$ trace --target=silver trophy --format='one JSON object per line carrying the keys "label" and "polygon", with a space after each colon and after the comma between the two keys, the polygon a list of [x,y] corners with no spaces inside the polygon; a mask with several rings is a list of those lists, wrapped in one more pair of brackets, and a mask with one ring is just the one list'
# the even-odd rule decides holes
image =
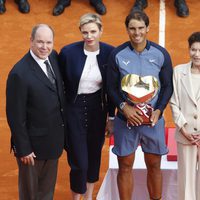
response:
{"label": "silver trophy", "polygon": [[150,101],[154,98],[158,91],[159,86],[159,82],[158,81],[155,77],[151,76],[144,76],[142,77],[135,74],[129,74],[125,76],[124,76],[121,82],[121,86],[122,90],[126,93],[128,101],[132,102],[136,108],[140,110],[142,114],[141,116],[143,120],[143,125],[151,125],[151,123],[150,119],[153,109],[149,102]]}

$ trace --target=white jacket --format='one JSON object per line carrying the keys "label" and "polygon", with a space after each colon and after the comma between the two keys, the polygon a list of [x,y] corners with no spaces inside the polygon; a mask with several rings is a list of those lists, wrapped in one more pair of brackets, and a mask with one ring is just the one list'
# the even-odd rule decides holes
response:
{"label": "white jacket", "polygon": [[176,132],[175,136],[176,140],[177,141],[184,144],[190,144],[190,142],[180,133],[180,129],[186,124],[185,128],[189,133],[193,133],[195,132],[200,133],[200,91],[196,99],[194,94],[193,93],[191,75],[191,62],[188,63],[179,65],[174,68],[173,81],[174,91],[170,101],[170,104],[172,111],[173,118],[176,125]]}

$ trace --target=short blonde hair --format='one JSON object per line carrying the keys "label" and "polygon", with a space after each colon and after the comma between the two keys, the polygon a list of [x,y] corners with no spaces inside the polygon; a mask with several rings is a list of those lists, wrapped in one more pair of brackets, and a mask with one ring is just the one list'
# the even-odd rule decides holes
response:
{"label": "short blonde hair", "polygon": [[102,21],[100,16],[96,14],[90,13],[86,13],[88,14],[83,14],[85,15],[81,16],[79,23],[79,28],[80,30],[82,26],[89,23],[96,23],[99,29],[101,30],[102,26]]}

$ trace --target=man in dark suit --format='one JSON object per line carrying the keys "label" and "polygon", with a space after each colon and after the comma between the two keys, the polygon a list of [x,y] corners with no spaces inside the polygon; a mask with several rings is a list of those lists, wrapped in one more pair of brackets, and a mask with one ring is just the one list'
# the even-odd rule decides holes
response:
{"label": "man in dark suit", "polygon": [[[22,13],[29,13],[30,11],[30,5],[28,1],[29,0],[15,0],[15,2],[18,6],[19,11]],[[6,0],[0,0],[0,14],[3,14],[6,10],[5,4]]]}
{"label": "man in dark suit", "polygon": [[[67,6],[70,6],[71,2],[71,0],[57,0],[57,2],[53,10],[53,15],[56,16],[62,14]],[[98,14],[102,15],[106,14],[106,8],[103,2],[103,0],[89,0],[90,3],[95,9]]]}
{"label": "man in dark suit", "polygon": [[57,61],[57,54],[53,49],[53,42],[54,36],[52,28],[45,24],[39,24],[34,27],[32,31],[31,40],[30,51],[13,67],[8,76],[6,94],[6,108],[8,124],[9,124],[11,132],[11,145],[17,160],[19,171],[19,200],[52,200],[56,181],[57,173],[58,159],[62,153],[64,146],[65,137],[64,132],[64,119],[63,115],[64,109],[64,98],[63,85]]}

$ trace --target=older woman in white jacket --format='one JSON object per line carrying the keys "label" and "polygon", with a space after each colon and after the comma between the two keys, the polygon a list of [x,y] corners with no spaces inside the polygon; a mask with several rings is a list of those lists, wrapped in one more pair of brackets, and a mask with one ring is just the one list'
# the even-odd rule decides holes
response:
{"label": "older woman in white jacket", "polygon": [[195,32],[188,38],[189,48],[189,52],[191,60],[189,63],[179,65],[174,68],[173,80],[174,90],[170,103],[175,124],[176,124],[176,132],[175,137],[177,142],[178,158],[178,200],[200,200],[200,32]]}

